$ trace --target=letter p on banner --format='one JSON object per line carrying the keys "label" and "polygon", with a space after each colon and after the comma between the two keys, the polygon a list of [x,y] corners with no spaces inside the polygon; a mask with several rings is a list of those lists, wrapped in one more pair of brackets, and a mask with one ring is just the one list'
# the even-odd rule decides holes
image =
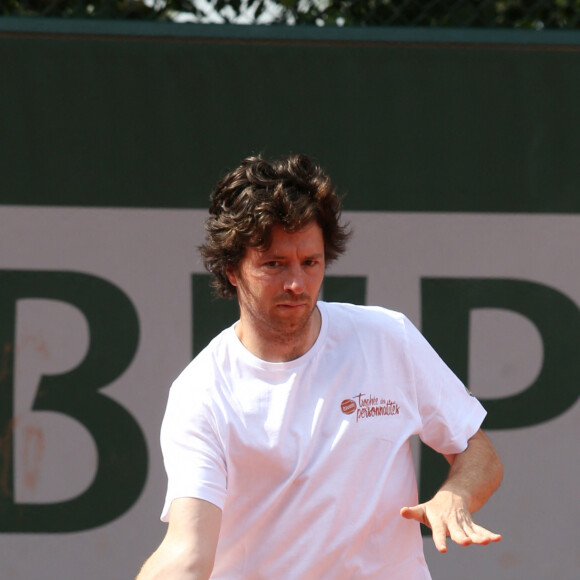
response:
{"label": "letter p on banner", "polygon": [[554,418],[574,405],[580,395],[580,383],[576,369],[580,358],[580,308],[562,292],[539,283],[513,279],[491,279],[423,278],[422,283],[422,331],[434,348],[464,383],[468,385],[469,317],[471,311],[480,308],[492,308],[513,311],[524,316],[535,325],[542,339],[544,354],[541,371],[534,382],[522,392],[500,399],[480,399],[489,413],[483,426],[487,429],[507,429],[531,426]]}
{"label": "letter p on banner", "polygon": [[[421,286],[422,296],[422,332],[442,358],[465,384],[470,385],[468,375],[470,314],[472,310],[488,308],[509,310],[522,315],[535,325],[541,337],[544,354],[541,369],[534,382],[521,392],[502,398],[480,399],[488,414],[483,425],[484,429],[510,429],[527,427],[553,419],[573,406],[580,396],[580,381],[578,375],[578,366],[580,359],[580,309],[573,301],[560,291],[539,283],[514,279],[474,278],[423,278]],[[420,490],[421,502],[433,495],[443,480],[448,469],[446,462],[430,448],[422,444],[421,459]]]}

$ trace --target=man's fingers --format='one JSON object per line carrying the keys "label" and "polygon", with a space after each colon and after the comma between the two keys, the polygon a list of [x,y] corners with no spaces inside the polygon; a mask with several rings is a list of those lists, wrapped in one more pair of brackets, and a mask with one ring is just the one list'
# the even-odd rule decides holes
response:
{"label": "man's fingers", "polygon": [[473,544],[480,545],[487,545],[493,542],[497,542],[501,540],[501,535],[492,532],[472,522],[464,521],[465,522],[449,524],[450,538],[459,545],[466,546]]}
{"label": "man's fingers", "polygon": [[405,507],[401,508],[400,512],[401,516],[407,519],[412,519],[429,526],[429,522],[427,520],[425,507],[421,504],[416,506],[410,507]]}
{"label": "man's fingers", "polygon": [[435,546],[437,550],[441,553],[447,553],[447,545],[446,540],[448,533],[447,529],[443,524],[439,524],[432,527],[432,538]]}
{"label": "man's fingers", "polygon": [[417,506],[413,507],[405,507],[401,508],[400,513],[404,518],[409,519],[416,519]]}
{"label": "man's fingers", "polygon": [[442,553],[447,552],[447,535],[455,543],[462,546],[468,546],[472,544],[486,545],[492,542],[497,542],[502,539],[501,535],[490,531],[474,523],[469,513],[461,509],[452,516],[434,518],[432,514],[428,517],[428,510],[429,504],[420,504],[412,507],[403,507],[400,511],[401,516],[407,519],[415,520],[431,528],[433,541],[437,550]]}
{"label": "man's fingers", "polygon": [[471,534],[470,536],[474,544],[485,545],[489,544],[489,543],[501,541],[502,536],[484,528],[476,524],[473,524]]}
{"label": "man's fingers", "polygon": [[447,552],[447,537],[460,546],[468,546],[473,544],[486,545],[492,542],[497,542],[502,539],[501,535],[492,532],[474,523],[472,517],[463,501],[448,501],[454,497],[447,494],[439,494],[429,502],[410,507],[404,507],[399,511],[402,517],[415,520],[431,528],[433,541],[436,548],[441,554]]}
{"label": "man's fingers", "polygon": [[472,528],[469,524],[465,524],[461,525],[457,522],[448,523],[449,529],[449,535],[452,541],[459,545],[463,546],[467,546],[472,544],[476,535]]}

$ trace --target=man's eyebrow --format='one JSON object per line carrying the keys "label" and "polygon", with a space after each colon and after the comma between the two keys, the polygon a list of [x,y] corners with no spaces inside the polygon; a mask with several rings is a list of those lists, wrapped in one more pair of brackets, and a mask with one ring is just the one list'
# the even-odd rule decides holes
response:
{"label": "man's eyebrow", "polygon": [[[277,258],[282,259],[286,257],[286,254],[281,254],[277,252],[269,250],[259,250],[260,254],[264,257],[275,259]],[[324,252],[315,251],[311,253],[305,253],[304,255],[308,258],[319,258],[324,256]]]}
{"label": "man's eyebrow", "polygon": [[267,250],[261,249],[263,250],[259,250],[259,252],[262,258],[266,257],[271,258],[281,258],[284,256],[283,255],[271,250],[272,249],[265,249]]}

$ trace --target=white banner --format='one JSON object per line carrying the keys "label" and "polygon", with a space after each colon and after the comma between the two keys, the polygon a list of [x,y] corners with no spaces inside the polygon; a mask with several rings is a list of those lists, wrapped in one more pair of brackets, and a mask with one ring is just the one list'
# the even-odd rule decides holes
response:
{"label": "white banner", "polygon": [[[72,579],[95,580],[132,578],[162,538],[166,526],[159,521],[166,481],[157,438],[170,384],[191,358],[193,325],[192,274],[206,273],[196,252],[204,237],[203,210],[103,209],[0,207],[0,326],[0,335],[5,338],[0,361],[0,399],[3,421],[0,480],[7,517],[0,521],[0,557],[2,577],[11,580]],[[507,281],[522,289],[522,303],[536,304],[539,315],[549,308],[564,314],[559,336],[524,313],[501,303],[473,309],[469,314],[468,354],[469,388],[480,399],[494,401],[502,427],[487,431],[504,461],[505,481],[478,516],[479,522],[504,535],[502,543],[486,547],[453,548],[445,555],[437,554],[426,537],[426,556],[435,580],[462,579],[572,580],[580,576],[580,560],[576,530],[580,509],[578,499],[578,429],[580,409],[573,396],[579,382],[578,361],[553,352],[551,344],[578,345],[580,293],[580,215],[385,213],[346,213],[355,233],[347,253],[330,270],[328,275],[366,277],[367,302],[403,311],[421,328],[426,302],[424,281],[445,279]],[[126,495],[116,499],[116,482],[107,481],[106,467],[121,470],[115,448],[137,449],[141,435],[146,445],[131,458]],[[525,394],[544,370],[555,378],[549,389],[523,399],[522,412],[501,412],[501,400]],[[67,372],[95,378],[94,385],[78,395],[67,387]],[[130,337],[109,355],[105,347],[125,331]],[[84,396],[94,407],[94,424],[82,413]],[[80,508],[75,511],[65,506],[77,497]],[[68,299],[76,295],[92,298],[87,302]],[[526,302],[528,291],[541,297]],[[565,361],[552,372],[551,361]],[[62,512],[43,507],[62,505]],[[542,304],[543,293],[553,298]],[[87,357],[93,366],[81,367]],[[82,496],[90,488],[96,495]]]}

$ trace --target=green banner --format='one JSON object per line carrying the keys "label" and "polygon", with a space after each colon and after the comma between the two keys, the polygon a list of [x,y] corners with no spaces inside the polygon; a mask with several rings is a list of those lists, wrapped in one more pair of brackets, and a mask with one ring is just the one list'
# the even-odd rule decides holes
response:
{"label": "green banner", "polygon": [[580,33],[543,34],[517,31],[334,30],[58,21],[0,18],[0,204],[135,207],[204,208],[216,180],[247,155],[260,153],[270,157],[292,152],[309,153],[329,171],[346,197],[345,206],[348,210],[577,213],[580,209],[580,167],[575,156],[580,149]]}

